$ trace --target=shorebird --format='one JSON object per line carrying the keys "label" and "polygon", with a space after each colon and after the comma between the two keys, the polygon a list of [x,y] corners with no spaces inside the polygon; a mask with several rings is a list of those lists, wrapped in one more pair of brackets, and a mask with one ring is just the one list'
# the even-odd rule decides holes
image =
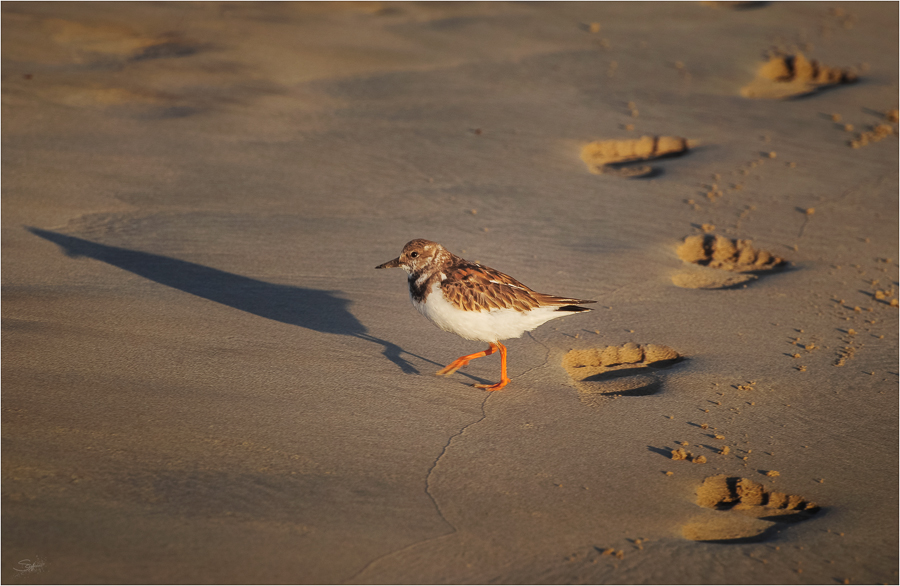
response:
{"label": "shorebird", "polygon": [[468,364],[471,360],[499,352],[501,357],[501,380],[495,384],[477,384],[473,386],[491,391],[500,390],[510,382],[507,373],[507,348],[499,341],[518,337],[552,319],[589,310],[578,305],[596,302],[538,293],[509,276],[486,266],[456,256],[437,243],[422,239],[415,239],[405,245],[400,256],[374,268],[403,268],[408,275],[409,293],[414,307],[439,328],[467,339],[489,343],[489,349],[460,357],[439,371],[437,375],[450,375]]}

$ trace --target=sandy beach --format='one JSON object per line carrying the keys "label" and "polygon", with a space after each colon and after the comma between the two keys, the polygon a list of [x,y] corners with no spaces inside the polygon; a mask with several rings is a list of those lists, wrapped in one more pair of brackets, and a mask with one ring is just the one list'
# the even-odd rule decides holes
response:
{"label": "sandy beach", "polygon": [[[898,583],[898,30],[898,3],[2,3],[2,579],[4,583],[501,583],[841,584]],[[471,385],[499,381],[499,357],[481,358],[448,378],[433,373],[456,358],[484,348],[433,326],[412,308],[403,271],[374,271],[414,238],[434,240],[454,253],[513,276],[537,291],[597,301],[591,311],[552,321],[508,344],[510,384],[495,393]]]}

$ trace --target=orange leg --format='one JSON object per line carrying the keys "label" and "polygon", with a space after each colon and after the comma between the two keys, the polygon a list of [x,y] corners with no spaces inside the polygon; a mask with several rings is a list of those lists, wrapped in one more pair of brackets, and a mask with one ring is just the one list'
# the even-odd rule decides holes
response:
{"label": "orange leg", "polygon": [[[507,351],[506,347],[498,342],[496,345],[499,348],[501,356],[501,381],[493,385],[483,384],[476,384],[475,387],[484,389],[488,391],[496,391],[501,389],[507,385],[510,381],[507,375]],[[495,347],[493,343],[491,347]]]}
{"label": "orange leg", "polygon": [[[438,375],[449,375],[455,373],[460,368],[464,367],[473,359],[490,355],[496,352],[498,349],[497,345],[491,343],[489,348],[487,350],[460,357],[447,366],[436,373]],[[505,348],[501,352],[502,354],[505,350]]]}
{"label": "orange leg", "polygon": [[457,359],[447,366],[436,373],[438,375],[450,375],[468,364],[471,360],[493,354],[499,350],[501,355],[501,382],[492,385],[488,384],[476,384],[475,387],[491,391],[501,390],[510,380],[507,375],[507,351],[506,347],[499,343],[490,343],[490,347],[486,350],[461,357]]}

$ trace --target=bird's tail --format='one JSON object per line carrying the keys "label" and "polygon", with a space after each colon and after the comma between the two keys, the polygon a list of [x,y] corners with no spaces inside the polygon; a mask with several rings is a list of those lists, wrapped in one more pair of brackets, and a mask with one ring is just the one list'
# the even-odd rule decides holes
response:
{"label": "bird's tail", "polygon": [[[592,308],[587,308],[574,305],[564,305],[566,306],[561,306],[556,309],[556,311],[571,312],[577,312],[590,311]],[[585,301],[581,301],[581,303],[585,303]]]}
{"label": "bird's tail", "polygon": [[562,311],[577,312],[590,310],[590,308],[579,307],[579,305],[586,304],[597,303],[593,300],[583,300],[579,299],[558,297],[549,295],[540,294],[536,296],[542,306],[558,306],[558,311]]}

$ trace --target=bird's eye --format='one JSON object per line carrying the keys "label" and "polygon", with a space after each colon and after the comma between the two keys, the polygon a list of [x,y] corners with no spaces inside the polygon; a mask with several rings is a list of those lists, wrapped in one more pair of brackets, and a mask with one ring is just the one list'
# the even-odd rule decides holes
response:
{"label": "bird's eye", "polygon": [[410,253],[410,257],[413,258],[417,258],[419,255],[419,253],[415,251],[414,251]]}

